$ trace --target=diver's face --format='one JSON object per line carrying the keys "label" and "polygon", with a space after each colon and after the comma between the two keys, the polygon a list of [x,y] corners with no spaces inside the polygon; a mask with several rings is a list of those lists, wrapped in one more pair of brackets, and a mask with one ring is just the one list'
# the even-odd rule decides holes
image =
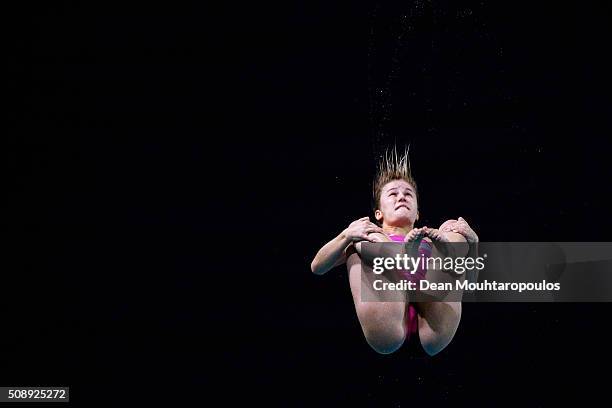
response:
{"label": "diver's face", "polygon": [[381,193],[379,209],[374,213],[377,220],[382,221],[386,224],[392,226],[405,227],[411,225],[418,219],[418,210],[416,194],[414,188],[407,182],[403,180],[395,180],[386,184],[382,189]]}

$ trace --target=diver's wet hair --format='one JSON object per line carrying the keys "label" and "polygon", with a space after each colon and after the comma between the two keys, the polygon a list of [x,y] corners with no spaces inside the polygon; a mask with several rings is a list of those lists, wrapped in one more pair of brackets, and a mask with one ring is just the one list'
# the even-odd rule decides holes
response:
{"label": "diver's wet hair", "polygon": [[416,183],[412,175],[409,156],[409,150],[410,146],[406,147],[402,155],[398,154],[397,145],[391,148],[387,148],[383,156],[380,157],[377,165],[377,169],[373,184],[373,201],[372,205],[374,210],[378,209],[380,205],[380,200],[383,187],[388,183],[395,180],[403,180],[407,182],[414,188],[415,192],[418,196]]}

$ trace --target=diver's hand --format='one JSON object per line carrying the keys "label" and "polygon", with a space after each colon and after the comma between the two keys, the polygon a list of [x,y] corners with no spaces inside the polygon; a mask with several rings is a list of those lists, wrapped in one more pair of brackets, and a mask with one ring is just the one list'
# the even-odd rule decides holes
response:
{"label": "diver's hand", "polygon": [[[388,236],[383,233],[379,232],[373,232],[375,233],[370,233],[368,236],[370,242],[393,242]],[[360,256],[362,254],[362,250],[361,248],[363,240],[354,244],[357,252]]]}
{"label": "diver's hand", "polygon": [[373,242],[379,242],[375,234],[372,233],[377,233],[384,234],[382,229],[373,223],[369,221],[369,217],[363,217],[351,223],[343,232],[344,237],[350,242],[368,241]]}
{"label": "diver's hand", "polygon": [[454,232],[460,234],[465,238],[467,242],[471,244],[479,242],[479,237],[466,221],[466,220],[461,217],[457,220],[449,220],[444,223],[440,226],[440,230],[444,232]]}
{"label": "diver's hand", "polygon": [[427,235],[425,235],[425,229],[428,227],[424,227],[422,228],[414,228],[405,236],[404,241],[405,242],[415,242],[420,240]]}
{"label": "diver's hand", "polygon": [[424,227],[424,232],[425,236],[429,237],[434,243],[446,243],[450,242],[450,240],[447,235],[447,232],[444,232],[438,229],[432,228]]}

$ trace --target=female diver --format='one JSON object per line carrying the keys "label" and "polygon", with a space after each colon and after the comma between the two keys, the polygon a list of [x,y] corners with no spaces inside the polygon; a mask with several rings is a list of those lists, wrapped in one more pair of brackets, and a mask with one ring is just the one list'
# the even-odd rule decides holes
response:
{"label": "female diver", "polygon": [[438,230],[429,227],[415,228],[415,223],[419,218],[416,183],[410,171],[408,150],[399,158],[396,149],[388,151],[378,165],[373,187],[374,215],[382,227],[370,222],[369,217],[363,217],[353,222],[337,236],[319,250],[311,264],[312,272],[320,275],[345,262],[349,273],[349,282],[358,319],[368,344],[376,351],[382,354],[389,354],[400,348],[403,343],[416,335],[419,339],[424,351],[431,356],[440,352],[451,342],[458,328],[462,312],[461,302],[410,302],[407,292],[404,302],[361,302],[361,242],[420,242],[418,250],[420,255],[429,256],[436,251],[436,244],[445,242],[464,243],[456,256],[464,256],[478,244],[478,237],[463,218],[445,221]]}

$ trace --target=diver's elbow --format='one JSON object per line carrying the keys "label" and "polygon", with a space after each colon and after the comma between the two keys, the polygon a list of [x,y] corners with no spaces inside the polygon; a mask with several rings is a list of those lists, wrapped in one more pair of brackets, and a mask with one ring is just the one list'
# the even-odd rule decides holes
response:
{"label": "diver's elbow", "polygon": [[318,275],[323,275],[326,271],[319,262],[315,259],[311,262],[311,270],[313,274]]}

